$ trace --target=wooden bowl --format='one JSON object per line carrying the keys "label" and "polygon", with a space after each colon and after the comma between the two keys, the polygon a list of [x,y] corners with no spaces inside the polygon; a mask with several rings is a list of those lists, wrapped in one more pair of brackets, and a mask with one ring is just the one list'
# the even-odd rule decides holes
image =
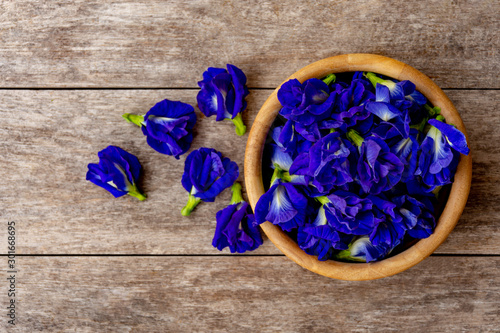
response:
{"label": "wooden bowl", "polygon": [[[300,249],[296,242],[291,239],[278,227],[269,222],[262,223],[261,227],[269,239],[288,257],[301,266],[318,274],[337,279],[346,280],[371,280],[390,276],[403,271],[415,265],[433,253],[439,245],[443,243],[458,221],[466,204],[470,189],[472,174],[472,161],[470,153],[468,156],[461,155],[460,160],[446,205],[438,221],[434,232],[430,237],[421,240],[406,250],[389,258],[373,263],[348,263],[331,260],[325,261],[319,261],[316,256],[309,255]],[[426,96],[430,103],[441,108],[441,113],[448,123],[453,123],[467,138],[467,133],[461,118],[452,103],[442,90],[428,77],[414,68],[397,60],[383,56],[368,54],[348,54],[328,58],[315,62],[299,70],[284,81],[295,78],[302,82],[311,78],[321,78],[331,73],[362,71],[367,71],[385,75],[398,80],[409,80],[414,83],[419,91]],[[244,172],[246,187],[250,203],[253,209],[261,195],[265,193],[262,178],[262,156],[265,142],[270,128],[281,108],[277,97],[278,87],[266,101],[260,110],[252,126],[247,143],[245,155]]]}

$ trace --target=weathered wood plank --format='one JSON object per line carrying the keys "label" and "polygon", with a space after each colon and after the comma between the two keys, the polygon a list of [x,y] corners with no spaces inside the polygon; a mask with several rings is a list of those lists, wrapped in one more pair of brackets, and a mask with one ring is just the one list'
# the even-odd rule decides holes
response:
{"label": "weathered wood plank", "polygon": [[[179,214],[188,197],[180,182],[185,158],[179,160],[157,153],[148,146],[140,130],[122,119],[121,113],[144,113],[156,102],[164,98],[183,101],[195,105],[196,90],[110,90],[32,91],[0,90],[0,147],[2,154],[0,173],[0,220],[15,220],[19,230],[18,253],[33,254],[219,254],[211,245],[215,222],[215,213],[227,205],[231,196],[227,189],[214,203],[202,203],[188,219]],[[438,249],[438,253],[500,254],[499,204],[500,200],[499,141],[500,114],[496,110],[500,91],[447,91],[462,116],[470,135],[474,163],[473,184],[468,205],[462,219],[445,244]],[[84,180],[88,163],[97,161],[97,152],[110,144],[117,145],[137,155],[144,167],[145,175],[140,184],[149,196],[143,203],[129,197],[114,199],[108,192]],[[200,116],[192,148],[203,146],[214,147],[238,163],[242,172],[246,136],[237,138],[232,122],[216,123],[214,119]],[[260,107],[271,91],[254,89],[248,97],[248,111],[244,115],[245,124],[250,125]],[[279,254],[278,250],[268,241],[256,253]],[[0,251],[5,253],[6,245],[5,229],[0,228]]]}
{"label": "weathered wood plank", "polygon": [[[456,332],[461,331],[490,332],[497,331],[500,326],[500,258],[463,258],[431,257],[410,270],[389,278],[368,282],[347,282],[328,279],[305,270],[283,257],[260,258],[256,257],[153,257],[19,257],[20,272],[17,276],[17,330],[24,332],[50,331],[55,332],[160,332],[277,332],[391,332],[395,331],[416,332]],[[1,293],[0,300],[6,305],[7,293]],[[6,327],[6,319],[3,315],[1,326]]]}
{"label": "weathered wood plank", "polygon": [[335,1],[324,0],[311,2],[295,1],[232,1],[216,2],[207,0],[159,1],[100,1],[92,0],[38,2],[24,1],[3,1],[0,6],[0,87],[194,87],[207,67],[234,63],[247,73],[251,87],[275,87],[286,77],[307,64],[326,57],[346,53],[366,52],[390,56],[414,66],[433,78],[443,87],[500,88],[497,76],[499,69],[499,2],[487,0],[453,1]]}

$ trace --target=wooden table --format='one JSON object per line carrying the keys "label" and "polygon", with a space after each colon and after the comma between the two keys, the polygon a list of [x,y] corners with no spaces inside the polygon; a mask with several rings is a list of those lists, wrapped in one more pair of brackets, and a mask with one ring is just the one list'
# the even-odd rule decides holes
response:
{"label": "wooden table", "polygon": [[[499,24],[500,2],[484,0],[458,1],[208,1],[28,1],[0,1],[0,144],[2,154],[0,192],[0,249],[4,256],[0,265],[0,331],[109,332],[252,332],[401,331],[405,332],[500,331],[500,201]],[[269,93],[287,76],[309,63],[329,56],[357,52],[376,53],[404,61],[430,76],[444,89],[461,114],[469,132],[474,163],[472,188],[467,208],[455,230],[434,255],[412,269],[389,278],[368,282],[345,282],[324,278],[301,268],[282,255],[268,240],[257,251],[242,255],[219,252],[211,246],[216,212],[227,204],[231,195],[227,189],[214,203],[202,203],[189,218],[179,215],[188,195],[180,184],[185,155],[179,160],[154,152],[139,129],[120,118],[123,113],[143,114],[164,97],[196,105],[197,83],[206,67],[234,63],[247,74],[250,92],[244,120],[249,126]],[[149,196],[144,203],[130,197],[113,199],[110,194],[85,180],[87,164],[97,161],[96,153],[112,143],[138,156],[145,170],[140,186]],[[242,172],[246,137],[236,137],[231,122],[217,122],[200,115],[192,148],[214,147],[238,163]],[[16,326],[8,324],[7,222],[16,222]]]}

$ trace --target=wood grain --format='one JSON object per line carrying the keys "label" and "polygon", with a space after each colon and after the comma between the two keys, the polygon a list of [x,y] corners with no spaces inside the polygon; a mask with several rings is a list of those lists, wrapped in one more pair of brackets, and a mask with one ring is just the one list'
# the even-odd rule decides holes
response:
{"label": "wood grain", "polygon": [[[16,330],[22,332],[241,332],[437,332],[495,332],[500,326],[500,258],[468,258],[432,257],[408,271],[386,279],[367,282],[345,282],[322,277],[303,269],[284,257],[165,257],[161,258],[129,257],[20,257],[19,263],[17,307],[19,320]],[[6,295],[1,292],[0,301],[5,305]]]}
{"label": "wood grain", "polygon": [[248,74],[250,86],[274,88],[286,77],[311,62],[334,55],[361,52],[385,55],[407,63],[435,79],[442,88],[500,88],[500,82],[497,78],[499,67],[499,2],[490,0],[446,1],[435,0],[429,1],[334,1],[324,0],[311,2],[295,1],[239,1],[231,0],[215,2],[207,0],[157,1],[107,1],[87,0],[47,2],[17,1],[3,1],[0,6],[0,87],[194,87],[207,67],[234,63]]}
{"label": "wood grain", "polygon": [[[18,253],[35,254],[220,254],[211,245],[215,223],[215,213],[227,205],[231,195],[227,190],[213,203],[201,203],[190,218],[182,217],[180,211],[187,199],[187,194],[181,185],[184,157],[179,160],[156,153],[147,144],[140,130],[122,119],[122,113],[145,113],[156,102],[164,98],[183,101],[195,105],[196,90],[0,90],[0,148],[3,153],[0,170],[0,221],[15,220],[19,228]],[[471,148],[474,152],[473,181],[469,201],[462,218],[446,242],[438,249],[436,253],[500,254],[499,206],[500,202],[499,141],[500,114],[495,110],[500,91],[446,91],[462,116],[470,136]],[[97,161],[97,152],[111,144],[119,146],[138,156],[144,168],[144,176],[139,184],[149,196],[143,203],[131,197],[115,199],[104,190],[86,181],[87,164]],[[231,122],[216,123],[213,118],[203,118],[197,110],[199,117],[192,149],[202,146],[214,147],[238,163],[242,174],[244,151],[247,136],[238,137]],[[252,90],[248,98],[248,110],[244,115],[244,122],[249,126],[271,90]],[[255,253],[260,254],[277,254],[281,253],[267,240]],[[5,229],[0,227],[0,251],[5,253],[6,244]]]}

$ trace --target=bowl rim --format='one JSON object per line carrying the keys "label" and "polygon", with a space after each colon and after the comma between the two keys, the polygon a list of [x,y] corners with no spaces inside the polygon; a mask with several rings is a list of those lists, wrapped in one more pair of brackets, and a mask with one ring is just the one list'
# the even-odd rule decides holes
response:
{"label": "bowl rim", "polygon": [[[265,192],[262,179],[262,157],[265,141],[269,130],[281,107],[276,94],[283,83],[295,78],[302,82],[310,78],[321,78],[331,73],[366,71],[377,73],[399,80],[410,80],[416,87],[433,105],[441,108],[441,113],[448,123],[453,123],[466,137],[470,148],[469,139],[463,121],[453,104],[443,91],[428,77],[416,69],[400,61],[384,56],[372,54],[356,53],[335,56],[323,59],[310,64],[297,71],[280,84],[267,99],[258,113],[252,125],[247,142],[244,163],[244,175],[247,194],[253,211],[259,198]],[[280,251],[300,266],[318,274],[336,279],[356,281],[377,279],[397,274],[417,264],[432,254],[446,239],[457,223],[465,207],[470,189],[472,177],[472,160],[470,152],[467,156],[461,155],[448,200],[438,221],[434,232],[430,237],[420,240],[412,246],[397,255],[377,262],[367,263],[348,263],[331,260],[319,261],[316,256],[306,254],[296,243],[277,226],[267,221],[260,225],[266,235]]]}

